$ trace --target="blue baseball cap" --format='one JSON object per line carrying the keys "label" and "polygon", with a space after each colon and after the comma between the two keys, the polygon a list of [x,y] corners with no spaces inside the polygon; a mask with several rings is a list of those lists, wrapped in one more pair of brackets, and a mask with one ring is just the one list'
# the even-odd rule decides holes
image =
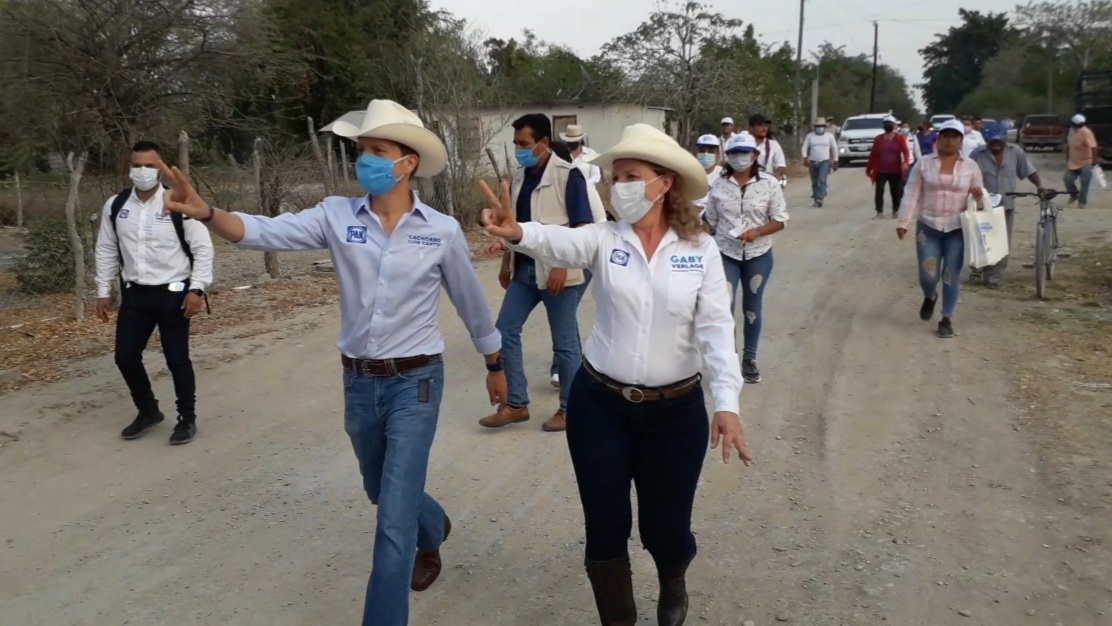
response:
{"label": "blue baseball cap", "polygon": [[997,141],[1006,141],[1007,137],[1007,129],[1005,125],[1001,123],[992,123],[983,128],[982,134],[986,142]]}

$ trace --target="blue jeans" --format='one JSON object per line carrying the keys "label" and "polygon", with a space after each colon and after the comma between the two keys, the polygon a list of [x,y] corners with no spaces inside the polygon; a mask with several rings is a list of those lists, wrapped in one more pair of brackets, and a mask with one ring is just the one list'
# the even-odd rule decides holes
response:
{"label": "blue jeans", "polygon": [[[1078,194],[1078,204],[1083,205],[1088,205],[1088,196],[1092,178],[1092,166],[1085,166],[1079,170],[1067,170],[1064,175],[1064,183],[1068,192]],[[1080,179],[1080,190],[1078,189],[1077,184],[1078,179]]]}
{"label": "blue jeans", "polygon": [[812,198],[816,201],[823,201],[827,193],[827,180],[831,167],[831,161],[823,161],[819,162],[809,161],[808,163],[812,189]]}
{"label": "blue jeans", "polygon": [[[591,281],[592,275],[591,270],[584,270],[585,279],[583,284],[578,287],[579,291],[579,302],[581,302],[582,298],[586,291]],[[550,371],[550,375],[553,376],[558,374],[558,357],[554,351]],[[582,347],[582,343],[580,339],[580,347]]]}
{"label": "blue jeans", "polygon": [[939,279],[943,283],[941,317],[948,318],[953,316],[959,296],[960,282],[964,259],[964,242],[962,228],[944,233],[919,222],[917,224],[916,245],[919,268],[919,279],[924,298],[931,299],[937,295]]}
{"label": "blue jeans", "polygon": [[560,380],[559,407],[565,411],[572,380],[580,364],[581,358],[580,342],[576,312],[581,297],[582,285],[566,288],[556,296],[537,286],[535,265],[529,264],[519,267],[514,273],[501,306],[496,325],[502,336],[502,353],[505,359],[505,371],[508,388],[507,404],[514,407],[524,407],[529,405],[527,378],[525,374],[521,335],[523,327],[529,316],[538,304],[543,303],[546,309],[552,340],[553,351],[557,361]]}
{"label": "blue jeans", "polygon": [[374,542],[373,565],[367,588],[362,626],[407,626],[409,613],[408,597],[416,550],[429,551],[438,549],[444,538],[445,513],[442,507],[424,491],[429,454],[435,433],[444,384],[443,363],[439,361],[392,377],[371,377],[344,371],[345,430],[350,439],[359,464],[365,490],[373,504],[377,505],[377,524]]}
{"label": "blue jeans", "polygon": [[757,352],[762,325],[763,293],[771,274],[773,266],[773,254],[770,248],[765,254],[742,261],[722,254],[723,265],[727,281],[731,288],[731,313],[735,310],[737,295],[740,284],[747,288],[742,289],[742,301],[745,320],[743,329],[744,345],[743,360],[755,360]]}

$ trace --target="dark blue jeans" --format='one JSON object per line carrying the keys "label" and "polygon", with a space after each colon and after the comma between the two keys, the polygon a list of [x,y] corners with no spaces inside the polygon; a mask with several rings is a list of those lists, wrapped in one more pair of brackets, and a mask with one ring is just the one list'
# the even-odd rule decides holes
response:
{"label": "dark blue jeans", "polygon": [[739,288],[741,289],[743,310],[745,319],[743,328],[744,346],[743,360],[755,360],[762,327],[763,303],[763,294],[773,268],[773,253],[770,248],[765,254],[742,261],[722,254],[724,269],[727,281],[731,288],[731,312],[735,310],[736,301]]}
{"label": "dark blue jeans", "polygon": [[[588,269],[584,271],[585,280],[583,284],[578,287],[579,293],[579,302],[581,302],[582,298],[590,284],[592,276],[592,272]],[[559,373],[558,365],[559,367],[558,360],[556,353],[554,352],[550,370],[550,375],[555,375]],[[580,348],[582,348],[582,343],[580,339]],[[577,308],[579,303],[577,301]]]}
{"label": "dark blue jeans", "polygon": [[962,228],[944,233],[917,221],[916,249],[919,266],[919,280],[924,297],[930,299],[937,295],[939,281],[942,281],[942,300],[941,317],[952,317],[955,311],[960,289],[960,281],[964,260],[964,241]]}
{"label": "dark blue jeans", "polygon": [[606,561],[626,556],[632,528],[631,481],[637,490],[639,532],[643,545],[659,567],[679,566],[691,560],[696,554],[696,542],[690,526],[695,494],[709,441],[709,422],[701,386],[682,397],[638,404],[629,402],[581,368],[575,376],[569,401],[566,436],[584,512],[586,535],[586,558],[595,561]]}
{"label": "dark blue jeans", "polygon": [[345,428],[358,460],[365,490],[373,504],[377,505],[377,524],[374,543],[373,565],[366,593],[362,626],[406,626],[408,622],[408,597],[416,549],[428,551],[438,549],[443,540],[445,513],[442,507],[424,491],[429,454],[435,433],[444,384],[443,365],[440,361],[390,377],[371,377],[344,371]]}
{"label": "dark blue jeans", "polygon": [[580,341],[576,313],[583,285],[567,288],[555,296],[537,286],[535,265],[522,265],[515,271],[502,303],[496,325],[502,336],[502,353],[505,359],[505,370],[508,388],[507,404],[517,407],[524,407],[529,405],[528,382],[525,374],[521,335],[524,324],[537,305],[543,303],[547,313],[554,353],[557,360],[560,379],[560,409],[566,409],[572,379],[581,359]]}

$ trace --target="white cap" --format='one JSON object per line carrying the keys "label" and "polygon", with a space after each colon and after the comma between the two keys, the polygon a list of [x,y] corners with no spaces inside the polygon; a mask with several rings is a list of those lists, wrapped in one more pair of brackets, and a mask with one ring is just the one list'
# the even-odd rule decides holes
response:
{"label": "white cap", "polygon": [[734,123],[733,119],[730,117],[724,117],[721,122],[722,125],[728,124],[733,125]]}
{"label": "white cap", "polygon": [[1082,125],[1086,123],[1086,119],[1084,115],[1078,113],[1071,118],[1071,122],[1076,125]]}
{"label": "white cap", "polygon": [[699,137],[696,142],[696,146],[703,146],[719,148],[720,144],[719,140],[716,136],[709,134],[704,134]]}
{"label": "white cap", "polygon": [[897,124],[899,123],[897,119],[893,116],[892,115],[888,115],[883,119],[883,123],[890,123]]}
{"label": "white cap", "polygon": [[954,119],[950,119],[942,123],[936,130],[940,133],[947,130],[958,132],[964,136],[965,132],[965,128],[962,123]]}
{"label": "white cap", "polygon": [[753,136],[747,132],[733,135],[726,143],[725,152],[728,154],[735,152],[753,152],[757,150],[757,145]]}

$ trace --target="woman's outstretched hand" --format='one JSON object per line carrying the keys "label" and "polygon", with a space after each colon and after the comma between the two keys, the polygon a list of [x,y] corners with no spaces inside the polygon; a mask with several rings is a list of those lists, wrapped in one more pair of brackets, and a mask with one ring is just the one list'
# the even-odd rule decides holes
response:
{"label": "woman's outstretched hand", "polygon": [[503,238],[512,243],[519,242],[523,235],[522,229],[516,220],[511,202],[511,196],[508,184],[504,181],[500,186],[500,197],[495,195],[485,181],[479,181],[480,189],[487,201],[488,207],[482,211],[481,221],[486,231],[495,236]]}
{"label": "woman's outstretched hand", "polygon": [[748,451],[738,415],[731,412],[720,411],[715,413],[711,426],[711,448],[716,450],[721,442],[722,448],[722,454],[723,462],[727,464],[732,454],[732,448],[736,450],[741,461],[747,466],[751,464],[753,460]]}
{"label": "woman's outstretched hand", "polygon": [[173,182],[164,200],[164,215],[172,211],[193,219],[206,219],[210,214],[210,207],[196,192],[184,174],[176,167],[172,168],[160,161],[158,167],[164,179]]}

